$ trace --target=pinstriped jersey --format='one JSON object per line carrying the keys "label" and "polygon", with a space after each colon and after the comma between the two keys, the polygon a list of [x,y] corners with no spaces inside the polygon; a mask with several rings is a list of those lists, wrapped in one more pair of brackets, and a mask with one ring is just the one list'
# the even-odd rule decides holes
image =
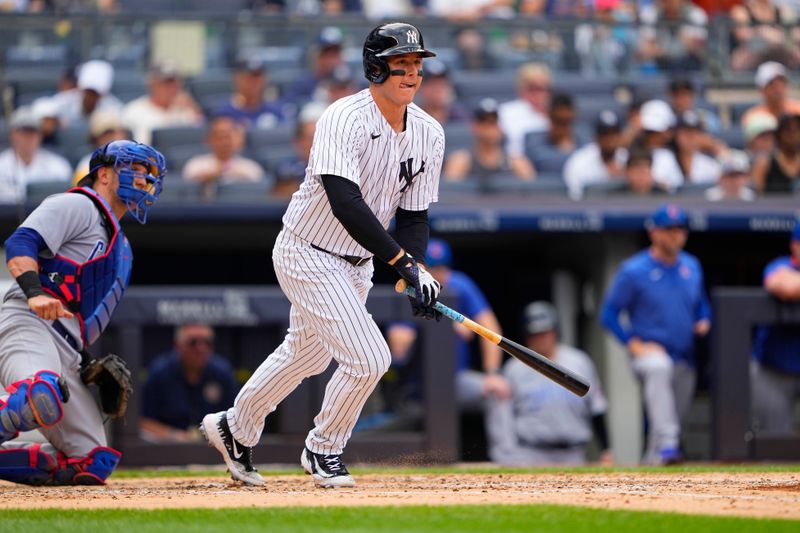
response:
{"label": "pinstriped jersey", "polygon": [[293,196],[283,219],[284,226],[304,240],[337,254],[366,257],[371,254],[356,242],[333,214],[320,177],[327,174],[340,176],[357,184],[366,203],[384,227],[388,227],[398,208],[413,211],[428,210],[429,204],[438,200],[438,186],[444,151],[444,133],[440,124],[415,104],[408,105],[405,131],[398,133],[393,130],[375,103],[368,88],[356,94],[336,101],[326,110],[318,121],[305,178],[300,188]]}

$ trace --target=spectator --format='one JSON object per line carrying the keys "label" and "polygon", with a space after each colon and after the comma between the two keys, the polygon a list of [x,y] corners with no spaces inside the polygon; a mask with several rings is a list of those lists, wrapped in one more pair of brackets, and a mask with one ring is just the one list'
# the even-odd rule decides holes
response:
{"label": "spectator", "polygon": [[[680,207],[670,204],[659,207],[650,217],[646,225],[652,245],[622,263],[612,282],[602,307],[602,323],[628,350],[633,371],[641,382],[649,428],[648,442],[644,460],[651,464],[670,464],[681,460],[680,446],[681,424],[691,404],[697,376],[693,348],[695,335],[705,336],[710,328],[710,307],[705,293],[702,267],[695,257],[683,251],[688,234],[688,217]],[[620,321],[622,311],[627,313],[627,326]]]}
{"label": "spectator", "polygon": [[605,418],[607,403],[592,360],[585,352],[559,342],[557,313],[551,303],[537,300],[526,307],[524,313],[524,324],[527,347],[562,366],[588,379],[591,385],[588,394],[581,398],[563,388],[516,359],[510,359],[505,363],[502,373],[510,385],[512,393],[511,401],[490,401],[487,411],[487,427],[492,445],[488,451],[491,461],[504,465],[527,467],[560,464],[580,465],[587,462],[587,445],[595,432],[601,448],[600,463],[609,466],[613,461],[609,447]]}
{"label": "spectator", "polygon": [[578,25],[575,30],[575,48],[579,58],[581,72],[585,75],[617,76],[622,74],[627,66],[631,51],[636,45],[634,31],[629,25],[633,20],[632,10],[621,0],[593,0],[594,6],[594,22]]}
{"label": "spectator", "polygon": [[453,21],[471,21],[480,20],[486,18],[512,18],[514,15],[513,4],[512,0],[470,0],[458,2],[454,2],[447,0],[428,0],[428,6],[430,15],[437,17],[443,17]]}
{"label": "spectator", "polygon": [[682,174],[682,184],[694,183],[711,184],[718,182],[720,175],[720,167],[718,162],[713,158],[703,153],[699,149],[704,133],[701,120],[698,114],[692,110],[688,110],[679,115],[675,130],[673,146],[674,155]]}
{"label": "spectator", "polygon": [[526,157],[512,157],[508,155],[503,143],[503,136],[498,123],[498,104],[493,98],[483,98],[475,109],[472,125],[472,132],[474,140],[472,149],[456,150],[446,158],[443,171],[444,178],[449,181],[461,181],[471,177],[484,181],[489,181],[492,176],[513,174],[524,180],[532,180],[535,176],[535,171]]}
{"label": "spectator", "polygon": [[61,120],[59,116],[59,105],[55,97],[42,97],[35,100],[31,106],[31,109],[35,117],[39,120],[40,128],[42,135],[42,146],[49,147],[57,147],[61,142],[61,137],[60,133],[61,127]]}
{"label": "spectator", "polygon": [[784,114],[800,114],[800,101],[789,98],[786,67],[777,62],[771,61],[758,66],[755,77],[755,84],[760,90],[764,102],[748,109],[742,117],[741,123],[746,125],[752,114],[760,112],[770,112],[777,120]]}
{"label": "spectator", "polygon": [[746,143],[746,148],[752,159],[755,159],[764,154],[768,155],[775,149],[775,130],[777,129],[778,121],[772,114],[766,111],[752,113],[748,116],[747,121],[743,121],[742,127],[744,132]]}
{"label": "spectator", "polygon": [[751,201],[756,199],[756,192],[751,188],[750,163],[747,154],[737,150],[731,150],[722,157],[721,174],[718,184],[706,190],[704,194],[706,199],[710,201],[732,200]]}
{"label": "spectator", "polygon": [[793,187],[800,178],[800,114],[788,114],[782,116],[778,122],[775,138],[775,148],[771,154],[758,157],[753,164],[753,177],[756,188],[759,193],[784,193],[791,192]]}
{"label": "spectator", "polygon": [[791,28],[797,24],[797,17],[792,7],[784,4],[779,7],[771,0],[746,0],[740,4],[732,7],[730,15],[733,26],[733,49],[731,55],[731,67],[735,70],[751,70],[764,61],[772,59],[793,67],[799,66],[800,54],[796,41],[796,31]]}
{"label": "spectator", "polygon": [[35,116],[31,108],[23,106],[17,109],[12,115],[9,122],[10,134],[9,132],[10,147],[0,153],[0,203],[12,204],[23,202],[26,197],[26,188],[29,183],[37,182],[64,181],[64,188],[68,187],[71,174],[71,167],[67,159],[41,148],[42,135],[39,121]]}
{"label": "spectator", "polygon": [[153,64],[150,70],[148,81],[148,93],[128,103],[123,109],[122,118],[124,126],[132,131],[135,141],[150,144],[152,137],[152,131],[159,128],[178,126],[199,126],[203,123],[204,118],[199,106],[189,94],[182,87],[183,82],[175,63],[168,61]]}
{"label": "spectator", "polygon": [[111,108],[119,109],[123,104],[110,92],[113,82],[114,71],[110,63],[100,60],[91,60],[81,65],[78,70],[77,88],[60,92],[52,97],[58,110],[59,123],[61,128],[79,125],[88,125],[89,116],[96,110]]}
{"label": "spectator", "polygon": [[556,93],[551,99],[548,116],[549,127],[545,133],[532,133],[526,136],[526,156],[538,172],[556,172],[561,175],[563,165],[569,155],[584,143],[579,140],[574,130],[575,112],[572,96],[562,93]]}
{"label": "spectator", "polygon": [[468,113],[456,100],[456,95],[449,74],[449,69],[444,62],[436,58],[431,58],[425,61],[424,70],[424,79],[418,92],[418,105],[441,124],[445,125],[449,123],[466,121],[469,117]]}
{"label": "spectator", "polygon": [[215,115],[224,115],[232,117],[245,128],[271,129],[286,121],[285,104],[279,101],[266,99],[266,92],[269,85],[268,75],[265,62],[257,57],[242,57],[237,61],[234,77],[234,92],[228,101],[221,105],[216,111]]}
{"label": "spectator", "polygon": [[629,152],[625,168],[625,181],[624,185],[618,192],[625,192],[640,196],[648,196],[656,194],[661,194],[666,192],[655,180],[653,174],[653,157],[652,152],[641,146],[633,146]]}
{"label": "spectator", "polygon": [[[89,141],[93,148],[98,148],[103,146],[112,141],[128,139],[130,135],[128,131],[122,125],[120,110],[111,108],[109,109],[95,111],[92,115],[89,122]],[[78,163],[73,174],[73,185],[77,185],[78,181],[89,173],[90,169],[89,165],[91,157],[91,153],[84,156]]]}
{"label": "spectator", "polygon": [[346,64],[342,64],[335,67],[329,77],[321,82],[315,91],[312,100],[327,105],[334,102],[339,99],[354,94],[358,91],[353,70]]}
{"label": "spectator", "polygon": [[689,0],[660,0],[649,5],[642,6],[638,17],[643,25],[640,31],[639,53],[642,66],[646,69],[655,67],[659,70],[670,72],[679,72],[689,70],[699,70],[703,66],[706,47],[708,18],[704,11],[696,6]]}
{"label": "spectator", "polygon": [[573,153],[567,161],[564,167],[564,179],[570,195],[574,199],[581,199],[585,185],[593,183],[611,182],[617,180],[621,181],[625,175],[625,166],[629,152],[622,144],[622,124],[619,115],[612,110],[603,110],[598,116],[595,122],[595,141],[584,146]]}
{"label": "spectator", "polygon": [[231,366],[225,359],[214,353],[214,333],[210,326],[203,324],[187,324],[176,328],[173,351],[152,361],[142,393],[142,416],[140,420],[140,431],[144,439],[158,441],[188,441],[201,440],[197,427],[208,410],[221,409],[233,402],[237,389]]}
{"label": "spectator", "polygon": [[702,140],[704,144],[700,148],[705,150],[712,146],[712,140],[710,134],[717,134],[721,128],[720,118],[712,111],[708,109],[698,107],[696,104],[696,97],[694,84],[688,78],[676,77],[671,80],[669,86],[669,102],[675,115],[680,116],[687,111],[694,111],[699,117],[703,128],[707,133]]}
{"label": "spectator", "polygon": [[311,71],[301,74],[286,90],[285,99],[297,105],[301,105],[309,101],[320,83],[329,77],[335,68],[339,65],[344,64],[342,53],[342,48],[344,41],[344,36],[340,28],[329,26],[322,29],[317,39],[317,43],[313,50],[313,63]]}
{"label": "spectator", "polygon": [[683,174],[674,153],[669,147],[673,137],[673,129],[675,125],[676,118],[668,104],[661,100],[651,100],[644,103],[641,107],[640,114],[641,136],[633,145],[640,145],[651,152],[652,162],[652,176],[658,185],[668,191],[673,191],[683,183]]}
{"label": "spectator", "polygon": [[305,105],[298,118],[293,141],[295,155],[277,165],[276,174],[276,183],[271,193],[275,197],[288,199],[296,192],[304,179],[310,156],[313,140],[316,130],[316,123],[324,111],[326,106],[313,102]]}
{"label": "spectator", "polygon": [[[476,338],[475,334],[463,326],[455,324],[457,336],[456,389],[457,402],[461,409],[467,411],[482,410],[488,397],[506,402],[510,397],[511,391],[507,381],[499,374],[502,361],[502,353],[497,345],[485,339],[480,338],[480,347],[482,366],[481,371],[471,369],[470,352],[470,342]],[[425,262],[431,274],[442,283],[442,295],[451,294],[458,298],[456,308],[466,316],[492,330],[501,333],[500,324],[485,297],[473,280],[464,273],[451,269],[452,253],[448,243],[439,239],[430,239],[427,250]],[[387,332],[388,341],[392,351],[393,362],[404,357],[404,350],[397,347],[409,348],[416,336],[416,330],[411,326],[404,324],[394,324]]]}
{"label": "spectator", "polygon": [[[792,433],[794,424],[795,403],[800,393],[800,332],[796,324],[775,324],[770,326],[760,326],[756,332],[753,345],[753,362],[751,366],[751,381],[753,389],[753,407],[759,430],[776,433]],[[790,255],[777,258],[768,264],[763,273],[763,285],[766,290],[781,301],[795,303],[800,301],[800,221],[793,230],[790,241]]]}
{"label": "spectator", "polygon": [[519,68],[517,74],[517,88],[518,98],[512,101],[501,104],[499,108],[499,121],[501,129],[506,137],[508,154],[512,156],[524,156],[524,139],[526,134],[530,132],[542,132],[547,130],[549,126],[547,112],[550,102],[550,89],[551,81],[550,70],[546,65],[538,63],[528,63]]}
{"label": "spectator", "polygon": [[202,184],[204,188],[204,193],[207,198],[213,197],[217,184],[221,183],[242,182],[256,182],[265,179],[264,169],[256,162],[238,154],[244,146],[245,134],[244,129],[230,117],[220,116],[212,120],[207,128],[206,143],[211,151],[193,157],[186,162],[182,174],[185,180]]}
{"label": "spectator", "polygon": [[458,30],[454,37],[456,46],[459,56],[458,62],[460,69],[467,70],[490,70],[496,68],[496,62],[489,50],[489,46],[484,35],[477,29],[473,27],[465,27]]}

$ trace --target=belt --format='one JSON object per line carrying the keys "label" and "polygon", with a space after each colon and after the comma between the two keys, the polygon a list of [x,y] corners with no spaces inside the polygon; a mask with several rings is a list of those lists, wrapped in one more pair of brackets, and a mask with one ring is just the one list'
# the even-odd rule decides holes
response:
{"label": "belt", "polygon": [[52,328],[72,347],[77,351],[80,351],[78,342],[76,340],[57,319],[52,324]]}
{"label": "belt", "polygon": [[587,444],[585,443],[574,443],[562,441],[560,442],[550,442],[552,443],[539,442],[535,443],[521,439],[520,439],[522,443],[530,447],[542,450],[567,450],[584,446]]}
{"label": "belt", "polygon": [[311,247],[319,251],[324,252],[344,260],[356,267],[362,266],[368,262],[373,258],[370,257],[364,258],[356,256],[346,255],[337,254],[324,249],[311,243]]}

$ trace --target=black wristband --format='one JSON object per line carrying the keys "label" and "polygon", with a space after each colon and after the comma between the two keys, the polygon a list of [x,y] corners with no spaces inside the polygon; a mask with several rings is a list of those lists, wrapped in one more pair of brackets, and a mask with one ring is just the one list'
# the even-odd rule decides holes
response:
{"label": "black wristband", "polygon": [[16,277],[16,281],[28,299],[45,294],[43,289],[37,272],[33,271],[26,271]]}

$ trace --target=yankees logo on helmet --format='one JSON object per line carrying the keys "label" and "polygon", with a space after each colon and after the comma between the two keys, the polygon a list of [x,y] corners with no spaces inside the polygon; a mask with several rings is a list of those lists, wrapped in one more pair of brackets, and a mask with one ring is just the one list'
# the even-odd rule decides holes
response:
{"label": "yankees logo on helmet", "polygon": [[405,23],[388,23],[377,27],[370,32],[365,41],[363,51],[363,66],[366,79],[373,83],[381,84],[389,77],[390,71],[386,57],[413,53],[419,53],[423,57],[435,57],[436,54],[424,48],[423,36],[415,26]]}

